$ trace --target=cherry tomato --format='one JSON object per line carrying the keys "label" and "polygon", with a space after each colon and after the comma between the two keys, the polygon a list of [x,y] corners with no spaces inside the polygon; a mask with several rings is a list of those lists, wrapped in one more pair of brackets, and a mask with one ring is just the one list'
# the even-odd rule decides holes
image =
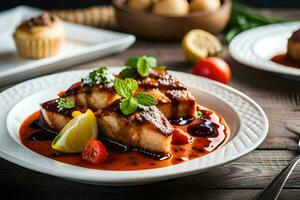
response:
{"label": "cherry tomato", "polygon": [[196,63],[194,68],[193,71],[194,74],[206,77],[220,82],[226,84],[228,84],[230,80],[231,76],[231,71],[229,65],[222,59],[215,57],[208,57]]}
{"label": "cherry tomato", "polygon": [[82,155],[82,159],[83,159],[91,163],[96,165],[102,163],[106,161],[108,157],[108,153],[104,145],[98,140],[94,139],[87,142],[83,150]]}
{"label": "cherry tomato", "polygon": [[172,144],[181,145],[187,144],[191,142],[192,142],[192,137],[187,134],[187,133],[182,130],[178,128],[174,128],[173,134],[172,137]]}

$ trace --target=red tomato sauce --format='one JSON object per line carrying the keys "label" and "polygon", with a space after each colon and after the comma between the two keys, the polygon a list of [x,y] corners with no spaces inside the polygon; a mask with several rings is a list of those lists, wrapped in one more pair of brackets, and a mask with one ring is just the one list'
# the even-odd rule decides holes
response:
{"label": "red tomato sauce", "polygon": [[289,58],[288,58],[286,54],[278,54],[280,55],[275,55],[275,56],[271,58],[271,61],[275,62],[279,64],[287,66],[296,68],[300,68],[300,62],[295,61]]}
{"label": "red tomato sauce", "polygon": [[[217,124],[218,124],[217,135],[213,137],[193,137],[193,142],[185,145],[171,145],[171,159],[159,161],[144,156],[136,151],[132,151],[124,153],[116,152],[108,149],[109,158],[107,162],[98,165],[94,165],[82,159],[80,154],[64,154],[58,155],[52,152],[51,144],[52,140],[34,141],[29,139],[29,136],[38,131],[29,127],[31,123],[40,117],[40,112],[35,112],[23,122],[20,128],[20,138],[23,145],[29,149],[39,154],[58,161],[69,164],[88,168],[106,170],[136,170],[151,169],[170,166],[190,160],[201,157],[214,151],[226,143],[230,136],[230,131],[223,118],[218,114],[210,110],[206,110],[206,119]],[[180,126],[174,126],[186,131],[188,126],[199,122],[199,119],[196,119],[188,125]]]}

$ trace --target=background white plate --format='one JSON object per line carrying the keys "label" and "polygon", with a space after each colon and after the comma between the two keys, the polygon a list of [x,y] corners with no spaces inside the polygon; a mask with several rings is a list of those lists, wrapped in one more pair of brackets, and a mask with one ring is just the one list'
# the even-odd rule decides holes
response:
{"label": "background white plate", "polygon": [[256,28],[243,32],[237,36],[232,41],[229,46],[229,51],[232,57],[239,62],[254,68],[262,70],[268,71],[295,78],[297,77],[300,78],[300,69],[295,68],[282,65],[278,64],[269,60],[276,55],[282,53],[286,53],[287,45],[287,40],[291,35],[295,31],[300,28],[300,22],[289,22],[263,26]]}
{"label": "background white plate", "polygon": [[[0,94],[0,104],[1,108],[0,117],[0,127],[7,127],[0,133],[0,156],[16,164],[41,172],[68,179],[85,183],[104,185],[135,185],[149,183],[183,176],[198,173],[224,164],[234,160],[248,153],[253,150],[263,141],[267,134],[268,128],[268,121],[264,112],[255,102],[245,95],[225,85],[203,78],[189,74],[178,72],[171,73],[178,78],[189,87],[199,103],[215,110],[224,116],[232,132],[232,136],[229,142],[219,149],[210,154],[197,159],[173,166],[149,170],[127,171],[113,171],[89,169],[75,166],[59,162],[42,156],[24,147],[20,142],[18,130],[23,120],[35,110],[38,109],[38,104],[43,101],[54,97],[59,90],[67,88],[72,83],[79,80],[88,74],[88,70],[82,70],[55,74],[30,80],[17,85],[1,93]],[[121,67],[111,67],[110,69],[116,73],[120,71]]]}
{"label": "background white plate", "polygon": [[43,11],[34,8],[23,6],[19,6],[19,7],[0,13],[0,75],[0,86],[26,79],[26,78],[33,77],[47,73],[70,66],[74,64],[77,64],[114,53],[120,52],[128,48],[135,41],[135,37],[132,35],[99,29],[89,27],[71,23],[64,22],[64,26],[67,32],[67,36],[66,40],[58,54],[52,57],[43,59],[35,60],[24,59],[17,54],[12,35],[15,29],[23,20],[39,14]]}

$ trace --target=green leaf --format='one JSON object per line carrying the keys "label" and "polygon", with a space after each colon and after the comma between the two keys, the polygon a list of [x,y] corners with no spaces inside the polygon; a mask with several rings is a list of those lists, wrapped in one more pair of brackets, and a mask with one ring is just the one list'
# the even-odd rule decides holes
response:
{"label": "green leaf", "polygon": [[143,56],[146,60],[149,66],[152,67],[156,67],[157,65],[157,61],[155,57],[147,56]]}
{"label": "green leaf", "polygon": [[157,104],[158,103],[156,98],[152,95],[148,93],[145,92],[142,92],[138,93],[135,97],[135,98],[138,104],[145,106],[152,106]]}
{"label": "green leaf", "polygon": [[75,107],[75,104],[72,100],[72,99],[65,97],[61,98],[59,98],[57,104],[58,102],[57,107],[59,112],[60,111],[66,109],[70,109]]}
{"label": "green leaf", "polygon": [[137,104],[136,100],[132,97],[129,98],[124,100],[120,103],[120,109],[123,114],[128,115],[129,115],[136,111],[138,103]]}
{"label": "green leaf", "polygon": [[132,94],[137,90],[138,86],[138,84],[136,80],[131,78],[126,78],[125,81],[127,85],[130,89],[131,90],[131,94]]}
{"label": "green leaf", "polygon": [[149,72],[151,69],[146,59],[144,58],[139,58],[139,59],[137,63],[137,70],[140,76],[145,77],[147,77],[149,73]]}
{"label": "green leaf", "polygon": [[132,57],[128,58],[126,62],[125,61],[125,66],[134,67],[136,67],[139,59],[141,57],[136,56],[134,57]]}
{"label": "green leaf", "polygon": [[196,118],[200,118],[199,119],[203,117],[203,113],[201,111],[197,111]]}
{"label": "green leaf", "polygon": [[149,72],[150,71],[152,67],[156,67],[157,66],[157,62],[156,58],[149,56],[143,55],[145,56],[139,56],[131,57],[127,60],[125,64],[128,68],[122,71],[121,73],[121,77],[124,78],[133,77],[135,72],[135,71],[129,69],[133,68],[137,71],[140,76],[144,77],[148,76]]}
{"label": "green leaf", "polygon": [[117,78],[114,81],[114,87],[117,93],[122,96],[122,97],[127,98],[131,97],[132,93],[131,94],[131,89],[130,89],[125,81],[121,79]]}
{"label": "green leaf", "polygon": [[120,72],[120,75],[122,79],[129,78],[133,78],[135,76],[136,70],[135,68],[127,68],[125,69]]}
{"label": "green leaf", "polygon": [[246,6],[235,1],[233,4],[231,16],[230,20],[226,28],[226,38],[225,42],[228,43],[239,33],[246,30],[259,26],[269,24],[288,21],[293,20],[292,18],[288,18],[272,16],[265,15]]}

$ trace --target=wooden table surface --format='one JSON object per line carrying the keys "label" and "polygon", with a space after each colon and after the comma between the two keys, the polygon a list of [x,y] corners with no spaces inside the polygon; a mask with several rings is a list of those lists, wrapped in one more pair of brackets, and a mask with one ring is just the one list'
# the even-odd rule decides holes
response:
{"label": "wooden table surface", "polygon": [[[234,73],[230,85],[251,97],[263,108],[267,115],[270,123],[270,127],[267,138],[256,150],[234,162],[210,171],[196,175],[144,186],[120,187],[107,187],[93,186],[71,182],[62,179],[32,171],[0,159],[0,199],[13,199],[17,197],[24,199],[54,199],[61,198],[74,200],[87,198],[92,199],[160,199],[164,198],[173,199],[234,199],[238,200],[251,199],[278,173],[280,172],[297,153],[289,149],[297,147],[297,136],[285,128],[285,121],[300,119],[300,82],[291,80],[269,73],[252,69],[233,61],[225,50],[221,56],[229,62]],[[137,41],[131,48],[120,54],[107,57],[68,69],[72,70],[97,67],[103,65],[121,65],[127,57],[140,54],[152,55],[158,58],[159,62],[167,65],[169,69],[187,72],[191,72],[192,66],[184,61],[181,51],[180,44],[172,43],[160,43]],[[300,167],[298,166],[294,171],[287,183],[279,199],[300,199]]]}

